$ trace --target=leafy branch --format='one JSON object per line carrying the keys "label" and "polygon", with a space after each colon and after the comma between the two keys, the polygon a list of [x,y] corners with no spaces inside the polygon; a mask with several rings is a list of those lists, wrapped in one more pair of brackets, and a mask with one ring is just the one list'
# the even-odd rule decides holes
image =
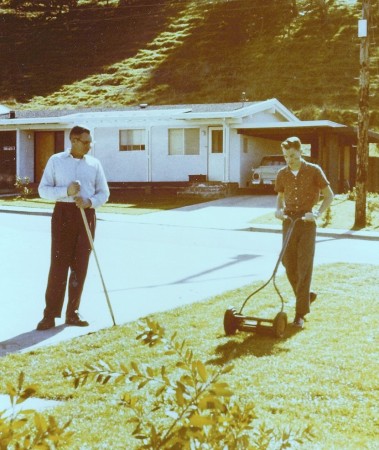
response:
{"label": "leafy branch", "polygon": [[6,384],[6,392],[9,397],[11,407],[9,411],[0,411],[0,450],[29,450],[38,448],[43,449],[57,449],[61,444],[70,442],[72,433],[67,431],[71,421],[60,426],[54,417],[50,415],[47,418],[43,415],[32,409],[24,410],[19,410],[18,406],[36,394],[38,390],[38,385],[30,385],[24,386],[25,380],[25,376],[22,371],[18,377],[17,385],[15,386],[9,383]]}
{"label": "leafy branch", "polygon": [[[131,416],[127,422],[134,425],[133,436],[140,441],[140,449],[152,450],[165,449],[179,450],[186,449],[234,449],[238,450],[260,448],[262,442],[280,442],[280,446],[274,448],[290,448],[290,442],[300,442],[304,437],[308,438],[308,431],[302,434],[282,432],[280,436],[271,429],[253,427],[253,422],[256,418],[253,402],[242,404],[234,394],[229,384],[221,379],[226,374],[233,370],[233,366],[229,365],[212,370],[195,357],[185,340],[179,340],[175,332],[170,338],[166,338],[164,328],[147,317],[141,324],[137,340],[150,347],[155,347],[160,344],[164,346],[164,354],[175,357],[175,363],[171,370],[166,366],[155,368],[148,365],[131,362],[128,367],[121,363],[114,365],[104,361],[89,365],[79,371],[69,368],[64,371],[64,376],[72,380],[77,388],[91,381],[103,384],[124,382],[133,386],[120,398],[120,404],[131,411]],[[141,395],[134,395],[133,388],[140,390],[149,385],[154,389],[155,399],[150,406]],[[156,420],[162,416],[165,420]]]}

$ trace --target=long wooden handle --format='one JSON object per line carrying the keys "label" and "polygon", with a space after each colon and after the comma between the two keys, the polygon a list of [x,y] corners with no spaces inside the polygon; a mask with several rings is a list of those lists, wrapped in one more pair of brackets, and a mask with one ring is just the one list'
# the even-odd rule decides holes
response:
{"label": "long wooden handle", "polygon": [[85,212],[83,208],[80,208],[80,210],[86,231],[96,262],[100,276],[103,288],[106,298],[109,310],[112,318],[113,323],[114,327],[116,324],[111,304],[109,297],[102,274],[99,262],[97,256],[92,235],[89,226]]}

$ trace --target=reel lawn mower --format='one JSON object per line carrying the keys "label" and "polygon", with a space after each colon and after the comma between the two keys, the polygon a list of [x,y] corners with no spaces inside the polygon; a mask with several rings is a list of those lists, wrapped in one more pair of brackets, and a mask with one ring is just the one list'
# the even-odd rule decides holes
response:
{"label": "reel lawn mower", "polygon": [[[284,239],[281,251],[272,274],[268,281],[266,282],[247,297],[240,308],[239,312],[233,307],[229,307],[224,314],[224,329],[226,335],[233,335],[238,331],[236,330],[247,332],[268,332],[278,338],[284,337],[287,324],[287,315],[284,311],[284,299],[276,284],[275,278],[277,271],[289,242],[294,228],[297,221],[304,219],[302,218],[298,218],[294,220],[285,215],[284,219],[290,220],[291,224]],[[281,301],[281,309],[277,314],[274,319],[270,319],[244,315],[242,312],[248,301],[255,295],[266,287],[273,280],[273,285]]]}

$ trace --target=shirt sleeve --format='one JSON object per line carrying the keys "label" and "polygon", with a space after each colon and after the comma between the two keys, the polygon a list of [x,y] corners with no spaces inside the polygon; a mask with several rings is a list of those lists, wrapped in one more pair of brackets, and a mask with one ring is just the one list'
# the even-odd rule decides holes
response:
{"label": "shirt sleeve", "polygon": [[52,157],[48,161],[39,185],[38,190],[40,197],[45,199],[54,201],[68,197],[67,192],[67,186],[55,186],[55,176],[54,161]]}
{"label": "shirt sleeve", "polygon": [[279,193],[280,192],[284,192],[284,188],[282,180],[281,171],[279,171],[276,178],[275,183],[275,184],[274,188],[275,192]]}
{"label": "shirt sleeve", "polygon": [[95,193],[89,198],[92,204],[92,208],[97,208],[101,206],[106,203],[109,197],[110,193],[106,178],[102,167],[99,161],[98,163],[95,184]]}
{"label": "shirt sleeve", "polygon": [[323,189],[330,184],[325,174],[320,166],[316,167],[318,168],[316,175],[316,183],[320,190]]}

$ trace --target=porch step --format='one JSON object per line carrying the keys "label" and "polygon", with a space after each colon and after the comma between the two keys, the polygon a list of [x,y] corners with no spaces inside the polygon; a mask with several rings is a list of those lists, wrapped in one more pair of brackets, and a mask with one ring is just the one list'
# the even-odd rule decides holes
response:
{"label": "porch step", "polygon": [[206,182],[198,182],[196,183],[192,183],[190,186],[179,189],[177,193],[178,196],[196,197],[213,199],[224,198],[233,194],[238,188],[238,183],[228,183]]}

